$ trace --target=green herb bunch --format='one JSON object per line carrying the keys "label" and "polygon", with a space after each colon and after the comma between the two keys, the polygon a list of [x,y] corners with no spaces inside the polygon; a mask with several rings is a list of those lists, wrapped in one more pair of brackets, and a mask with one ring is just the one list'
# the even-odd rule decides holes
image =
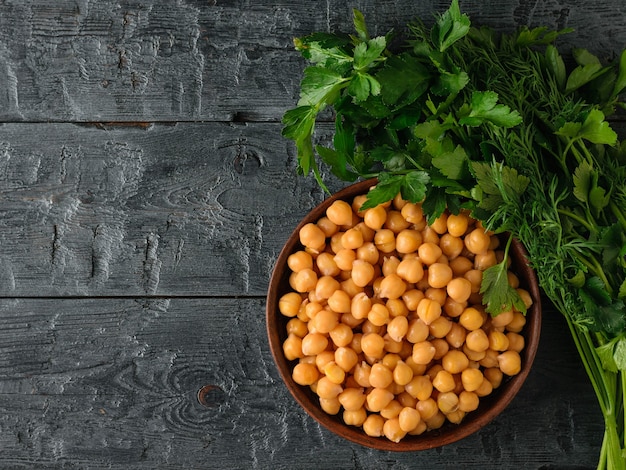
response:
{"label": "green herb bunch", "polygon": [[[457,0],[429,27],[418,20],[409,24],[406,45],[393,51],[390,46],[393,34],[370,38],[362,13],[354,11],[355,34],[316,33],[295,40],[295,46],[311,64],[304,70],[299,103],[283,115],[283,135],[296,143],[300,173],[313,174],[321,186],[326,189],[319,166],[323,165],[344,182],[376,176],[379,182],[369,193],[364,209],[388,201],[400,192],[407,201],[420,202],[430,222],[447,210],[455,214],[464,209],[491,230],[509,233],[524,244],[543,290],[565,318],[598,399],[607,426],[597,468],[625,469],[626,311],[626,144],[622,143],[606,118],[625,105],[619,96],[626,88],[626,52],[608,65],[585,49],[572,50],[573,63],[568,67],[554,42],[571,30],[553,31],[546,28],[523,28],[511,34],[498,34],[491,28],[471,26],[469,17],[461,12]],[[506,266],[502,263],[485,271],[482,286],[487,311],[494,315],[514,305],[523,310],[523,304],[506,282]],[[321,112],[329,108],[336,124],[331,147],[313,146],[315,127]]]}

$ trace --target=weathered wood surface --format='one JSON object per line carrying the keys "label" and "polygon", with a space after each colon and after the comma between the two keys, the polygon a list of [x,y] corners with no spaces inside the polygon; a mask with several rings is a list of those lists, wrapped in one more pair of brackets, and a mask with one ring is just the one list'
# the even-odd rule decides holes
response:
{"label": "weathered wood surface", "polygon": [[485,429],[455,444],[427,452],[401,454],[373,451],[339,439],[306,415],[287,392],[275,370],[264,333],[264,299],[8,299],[0,302],[0,468],[99,468],[330,469],[431,468],[458,469],[486,469],[593,468],[603,425],[593,404],[593,393],[578,362],[572,343],[560,333],[567,327],[556,313],[546,315],[543,340],[531,376],[511,405]]}
{"label": "weathered wood surface", "polygon": [[[294,100],[303,62],[292,46],[292,38],[315,31],[336,30],[351,31],[351,11],[354,6],[364,12],[374,34],[383,34],[392,28],[400,29],[415,16],[430,20],[434,11],[443,11],[450,2],[430,0],[361,1],[331,0],[322,2],[219,0],[121,2],[113,0],[95,0],[0,1],[0,121],[44,120],[83,121],[276,120]],[[626,4],[621,0],[591,2],[587,0],[520,1],[466,1],[461,4],[474,22],[508,30],[524,25],[544,25],[553,28],[574,27],[577,33],[563,38],[563,46],[587,47],[596,52],[615,53],[626,45]]]}
{"label": "weathered wood surface", "polygon": [[[426,19],[446,8],[449,2],[397,0],[327,0],[323,2],[187,0],[176,1],[0,0],[0,197],[0,468],[142,468],[289,469],[298,468],[594,469],[603,425],[593,394],[561,317],[546,311],[541,348],[529,380],[509,408],[483,431],[451,446],[425,453],[399,454],[373,451],[341,440],[320,427],[300,410],[280,381],[269,354],[264,325],[264,297],[273,262],[297,220],[325,196],[312,180],[296,178],[293,147],[280,136],[280,115],[294,104],[304,63],[291,46],[293,37],[321,30],[350,29],[352,7],[363,10],[374,34],[381,34],[419,15]],[[508,31],[521,25],[575,28],[577,32],[562,39],[564,46],[583,46],[608,58],[626,46],[626,5],[620,0],[602,2],[505,0],[489,2],[461,0],[462,8],[477,22]]]}

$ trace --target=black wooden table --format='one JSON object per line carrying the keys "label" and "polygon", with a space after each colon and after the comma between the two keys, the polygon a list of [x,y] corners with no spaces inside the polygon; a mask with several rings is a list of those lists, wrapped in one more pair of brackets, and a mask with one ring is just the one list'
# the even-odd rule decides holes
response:
{"label": "black wooden table", "polygon": [[[294,105],[304,62],[292,46],[292,38],[318,30],[350,30],[353,6],[364,12],[373,34],[382,34],[418,15],[427,20],[449,5],[442,0],[328,1],[321,2],[224,0],[134,1],[98,0],[0,0],[0,468],[198,468],[237,469],[348,468],[551,469],[594,468],[600,447],[604,422],[563,320],[546,302],[541,346],[529,380],[506,411],[482,431],[455,444],[427,452],[402,454],[374,451],[342,440],[319,426],[296,405],[279,378],[268,349],[264,321],[265,295],[274,260],[296,222],[325,196],[311,179],[296,178],[294,148],[280,136],[282,112]],[[590,2],[586,0],[469,0],[460,2],[473,21],[509,31],[520,25],[576,28],[561,44],[585,48],[609,58],[626,46],[626,4],[621,0]]]}

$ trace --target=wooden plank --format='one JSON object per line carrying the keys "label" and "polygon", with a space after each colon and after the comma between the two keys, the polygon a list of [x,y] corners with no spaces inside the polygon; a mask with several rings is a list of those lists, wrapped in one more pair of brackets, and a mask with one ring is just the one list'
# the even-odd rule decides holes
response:
{"label": "wooden plank", "polygon": [[294,156],[290,143],[280,136],[279,124],[235,125],[210,123],[168,126],[96,128],[62,124],[7,124],[0,128],[0,296],[111,295],[264,295],[273,262],[286,239],[301,217],[325,197],[312,179],[296,178]]}
{"label": "wooden plank", "polygon": [[[462,441],[437,450],[407,454],[374,451],[343,441],[320,427],[303,413],[279,379],[268,349],[263,318],[264,302],[260,299],[13,299],[0,302],[0,468],[54,467],[121,468],[385,468],[393,463],[398,468],[516,469],[521,468],[593,468],[599,451],[603,424],[590,387],[561,317],[546,311],[541,345],[530,378],[510,406],[486,428]],[[197,393],[206,386],[211,386],[202,405]]]}
{"label": "wooden plank", "polygon": [[[308,3],[285,0],[272,2],[168,1],[138,2],[71,0],[46,1],[32,0],[27,2],[0,2],[0,121],[80,121],[277,120],[295,101],[304,63],[292,45],[292,38],[317,31],[351,31],[351,9],[356,6],[366,15],[372,34],[383,34],[393,27],[402,32],[403,25],[417,16],[430,22],[434,11],[444,11],[449,2],[400,0],[350,2],[339,0],[322,2],[319,8],[311,8]],[[576,33],[563,38],[560,43],[567,49],[572,46],[584,47],[603,55],[613,55],[626,45],[626,5],[620,0],[608,0],[600,3],[577,0],[563,2],[551,0],[543,2],[463,2],[462,6],[476,24],[483,24],[510,31],[521,25],[576,28]]]}

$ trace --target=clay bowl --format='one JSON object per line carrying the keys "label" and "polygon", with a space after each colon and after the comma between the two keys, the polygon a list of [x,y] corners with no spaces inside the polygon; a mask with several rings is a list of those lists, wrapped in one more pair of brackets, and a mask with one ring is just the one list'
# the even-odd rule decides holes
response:
{"label": "clay bowl", "polygon": [[428,431],[416,436],[407,435],[398,443],[393,442],[384,437],[370,437],[361,428],[347,425],[342,421],[341,412],[336,415],[327,414],[320,406],[318,397],[306,386],[301,386],[294,381],[291,374],[295,361],[291,362],[286,359],[283,353],[282,345],[287,336],[286,331],[287,318],[278,311],[278,302],[281,296],[291,290],[288,280],[290,271],[286,261],[290,254],[302,248],[299,241],[299,229],[306,223],[315,222],[324,215],[327,208],[336,198],[351,201],[354,196],[366,193],[371,186],[375,184],[376,180],[367,180],[349,186],[330,197],[309,212],[292,233],[283,248],[275,264],[269,287],[266,306],[266,325],[270,348],[277,367],[283,381],[294,398],[309,415],[330,431],[352,442],[374,449],[404,452],[430,449],[450,444],[464,438],[486,426],[509,405],[526,379],[531,368],[538,347],[541,325],[541,307],[539,290],[535,273],[527,265],[525,251],[520,242],[514,241],[510,251],[514,271],[520,279],[520,286],[529,291],[535,302],[527,314],[527,322],[524,328],[525,347],[521,354],[522,360],[522,371],[513,377],[506,377],[502,384],[488,396],[481,398],[479,408],[467,414],[459,425],[447,422],[440,429]]}

